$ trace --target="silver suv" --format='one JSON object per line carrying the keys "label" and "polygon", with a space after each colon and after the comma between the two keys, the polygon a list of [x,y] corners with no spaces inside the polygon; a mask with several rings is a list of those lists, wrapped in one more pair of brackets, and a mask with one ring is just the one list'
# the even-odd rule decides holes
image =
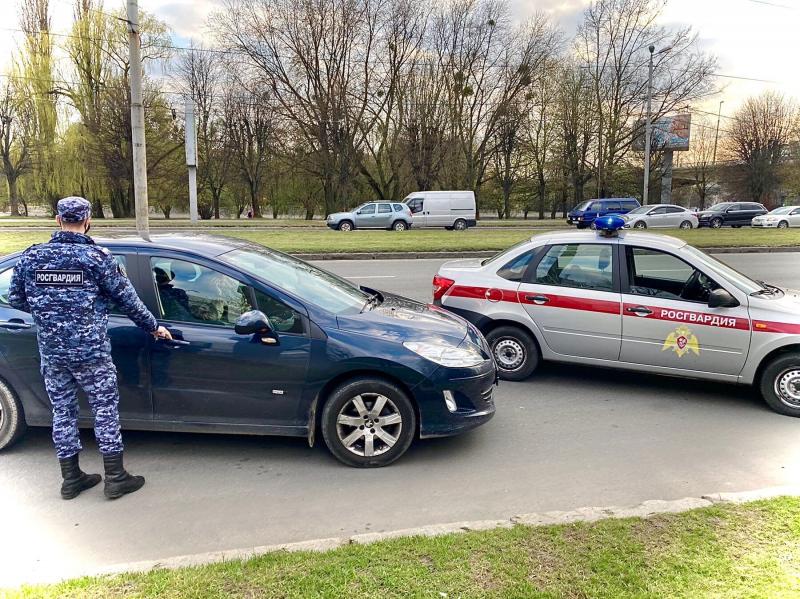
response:
{"label": "silver suv", "polygon": [[362,205],[350,212],[341,212],[328,215],[327,220],[327,226],[332,229],[348,232],[357,229],[383,229],[399,231],[405,231],[411,227],[413,220],[411,212],[407,205],[397,202],[371,202]]}

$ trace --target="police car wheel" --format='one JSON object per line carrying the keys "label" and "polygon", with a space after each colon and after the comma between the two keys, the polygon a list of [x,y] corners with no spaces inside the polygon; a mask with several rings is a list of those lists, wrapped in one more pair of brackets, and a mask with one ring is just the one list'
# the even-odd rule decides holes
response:
{"label": "police car wheel", "polygon": [[498,368],[500,378],[505,380],[520,381],[527,379],[537,367],[540,360],[538,348],[533,338],[526,332],[520,328],[509,326],[501,326],[490,331],[486,336]]}
{"label": "police car wheel", "polygon": [[324,440],[332,454],[346,465],[364,468],[385,466],[395,461],[405,453],[413,440],[416,430],[416,414],[410,398],[399,387],[380,378],[360,377],[344,384],[333,391],[323,409],[321,425]]}
{"label": "police car wheel", "polygon": [[800,417],[800,353],[795,352],[782,355],[774,359],[763,371],[760,385],[762,395],[767,403],[774,411],[789,416]]}
{"label": "police car wheel", "polygon": [[22,407],[18,399],[12,390],[4,381],[0,380],[0,450],[10,446],[20,438],[24,433],[26,429],[26,424]]}

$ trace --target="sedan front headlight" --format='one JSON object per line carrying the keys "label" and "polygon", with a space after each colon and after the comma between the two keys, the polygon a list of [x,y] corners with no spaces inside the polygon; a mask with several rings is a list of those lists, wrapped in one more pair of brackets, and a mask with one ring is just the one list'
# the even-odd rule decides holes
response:
{"label": "sedan front headlight", "polygon": [[403,343],[403,346],[424,358],[442,366],[453,368],[465,368],[477,366],[486,360],[478,348],[470,344],[466,344],[458,347],[448,343],[439,341],[429,342],[415,342],[409,341]]}

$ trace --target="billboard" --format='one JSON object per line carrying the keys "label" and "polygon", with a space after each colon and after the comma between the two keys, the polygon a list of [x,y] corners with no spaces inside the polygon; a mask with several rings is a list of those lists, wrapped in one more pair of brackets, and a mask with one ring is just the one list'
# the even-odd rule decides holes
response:
{"label": "billboard", "polygon": [[[691,114],[677,114],[679,115],[667,116],[653,120],[651,124],[651,147],[653,151],[663,150],[684,151],[689,149],[690,137]],[[636,136],[633,146],[635,150],[644,151],[645,147],[645,120],[638,120],[635,126]]]}

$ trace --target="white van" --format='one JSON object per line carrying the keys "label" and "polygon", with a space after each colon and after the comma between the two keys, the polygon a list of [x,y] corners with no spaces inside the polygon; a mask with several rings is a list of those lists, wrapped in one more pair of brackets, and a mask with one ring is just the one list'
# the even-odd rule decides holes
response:
{"label": "white van", "polygon": [[476,205],[474,193],[470,191],[420,191],[408,195],[403,201],[411,210],[414,228],[423,227],[444,227],[448,229],[463,230],[476,225]]}

